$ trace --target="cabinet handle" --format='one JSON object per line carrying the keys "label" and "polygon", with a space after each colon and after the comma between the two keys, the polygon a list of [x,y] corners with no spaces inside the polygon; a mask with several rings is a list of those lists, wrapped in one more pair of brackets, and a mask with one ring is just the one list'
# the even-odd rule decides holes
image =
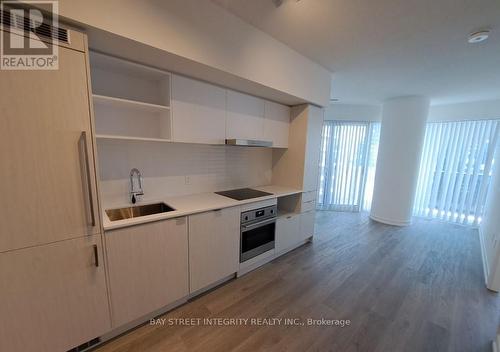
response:
{"label": "cabinet handle", "polygon": [[98,248],[97,244],[94,244],[93,246],[94,258],[94,262],[96,267],[99,267],[99,261],[98,252]]}
{"label": "cabinet handle", "polygon": [[94,203],[93,199],[92,186],[90,168],[90,164],[88,150],[87,133],[86,131],[82,131],[82,136],[84,143],[85,162],[86,170],[86,174],[88,190],[88,194],[90,205],[91,219],[91,223],[92,227],[96,226],[96,222],[94,210]]}
{"label": "cabinet handle", "polygon": [[254,228],[257,227],[270,224],[276,222],[276,218],[272,218],[265,220],[255,223],[248,225],[241,225],[242,229],[249,230]]}

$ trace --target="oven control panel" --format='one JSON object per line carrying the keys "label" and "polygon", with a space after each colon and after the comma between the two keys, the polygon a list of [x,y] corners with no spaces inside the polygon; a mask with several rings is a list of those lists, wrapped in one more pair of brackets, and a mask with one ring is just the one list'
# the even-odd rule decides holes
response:
{"label": "oven control panel", "polygon": [[277,205],[273,205],[268,207],[247,211],[242,213],[241,216],[241,224],[243,224],[256,221],[258,220],[262,220],[272,218],[277,216]]}

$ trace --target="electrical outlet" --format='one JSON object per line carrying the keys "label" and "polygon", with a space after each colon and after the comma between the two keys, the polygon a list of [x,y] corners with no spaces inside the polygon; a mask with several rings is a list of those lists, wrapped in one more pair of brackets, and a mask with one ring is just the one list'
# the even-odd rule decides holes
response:
{"label": "electrical outlet", "polygon": [[186,185],[190,185],[191,184],[191,180],[190,176],[185,176],[185,183]]}

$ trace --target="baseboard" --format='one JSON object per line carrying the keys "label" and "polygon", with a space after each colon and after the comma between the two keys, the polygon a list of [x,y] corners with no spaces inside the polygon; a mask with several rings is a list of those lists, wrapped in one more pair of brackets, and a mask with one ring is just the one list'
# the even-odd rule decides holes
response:
{"label": "baseboard", "polygon": [[196,291],[192,292],[188,295],[188,299],[190,300],[200,295],[217,288],[222,285],[235,278],[236,278],[236,273],[233,273],[211,284]]}
{"label": "baseboard", "polygon": [[487,255],[484,233],[481,226],[480,225],[478,229],[479,235],[481,251],[481,255],[483,264],[483,270],[485,282],[486,286],[488,286],[490,270]]}
{"label": "baseboard", "polygon": [[153,319],[165,314],[170,311],[188,302],[188,297],[190,296],[186,296],[174,302],[155,311],[141,317],[133,321],[119,327],[115,328],[109,332],[101,336],[100,337],[100,342],[97,344],[92,346],[88,349],[83,350],[82,352],[87,351],[93,351],[99,347],[122,335],[124,335],[149,323],[151,319]]}
{"label": "baseboard", "polygon": [[370,214],[370,218],[375,221],[386,224],[396,226],[407,226],[411,225],[411,220],[405,221],[399,221],[388,219],[383,218],[372,214]]}

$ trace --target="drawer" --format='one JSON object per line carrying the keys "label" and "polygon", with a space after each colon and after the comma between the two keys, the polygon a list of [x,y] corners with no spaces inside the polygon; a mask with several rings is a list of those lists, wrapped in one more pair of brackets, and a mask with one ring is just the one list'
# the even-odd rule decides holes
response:
{"label": "drawer", "polygon": [[312,201],[316,199],[316,191],[309,191],[307,192],[302,192],[302,202],[307,202]]}
{"label": "drawer", "polygon": [[301,213],[307,212],[310,211],[315,210],[315,200],[311,200],[313,201],[303,202],[301,204]]}

